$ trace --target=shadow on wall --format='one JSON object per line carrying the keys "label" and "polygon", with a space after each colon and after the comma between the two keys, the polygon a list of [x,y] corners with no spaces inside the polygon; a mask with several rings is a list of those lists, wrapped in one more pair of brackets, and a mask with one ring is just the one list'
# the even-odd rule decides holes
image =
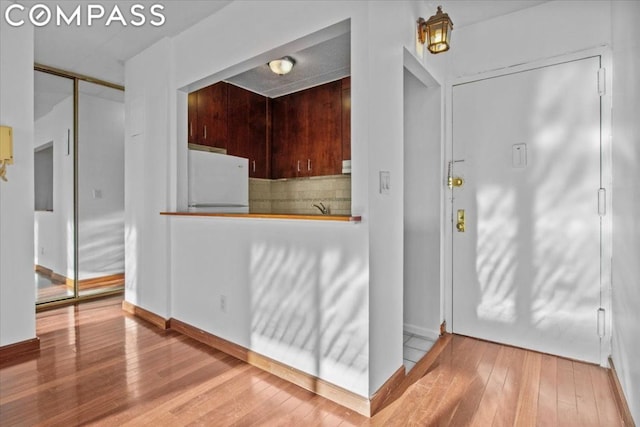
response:
{"label": "shadow on wall", "polygon": [[334,379],[354,378],[354,383],[367,384],[368,334],[363,332],[368,330],[368,305],[367,272],[363,263],[355,262],[346,265],[341,249],[337,248],[315,251],[305,247],[262,242],[253,244],[251,251],[250,277],[251,309],[251,347],[257,352],[329,381],[340,383]]}
{"label": "shadow on wall", "polygon": [[115,212],[83,220],[79,225],[79,279],[84,279],[120,273],[124,272],[125,252],[124,247],[125,241],[124,236],[124,212]]}

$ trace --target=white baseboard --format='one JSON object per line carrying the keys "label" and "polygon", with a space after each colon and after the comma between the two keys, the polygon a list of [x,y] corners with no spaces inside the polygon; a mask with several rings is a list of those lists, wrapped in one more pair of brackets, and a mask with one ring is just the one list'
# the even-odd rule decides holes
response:
{"label": "white baseboard", "polygon": [[438,339],[439,335],[438,331],[425,328],[413,325],[407,324],[405,323],[403,327],[403,331],[413,334],[418,335],[425,338],[435,341]]}

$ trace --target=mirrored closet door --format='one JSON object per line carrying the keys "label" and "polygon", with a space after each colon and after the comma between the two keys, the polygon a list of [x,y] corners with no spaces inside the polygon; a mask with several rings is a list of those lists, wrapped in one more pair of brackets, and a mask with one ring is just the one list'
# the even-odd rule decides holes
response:
{"label": "mirrored closet door", "polygon": [[37,304],[74,297],[74,158],[73,154],[74,138],[74,80],[35,70],[34,77],[34,202],[34,251],[36,299]]}
{"label": "mirrored closet door", "polygon": [[34,88],[35,131],[34,146],[34,252],[36,301],[40,306],[123,291],[124,285],[124,88],[95,80],[36,65]]}

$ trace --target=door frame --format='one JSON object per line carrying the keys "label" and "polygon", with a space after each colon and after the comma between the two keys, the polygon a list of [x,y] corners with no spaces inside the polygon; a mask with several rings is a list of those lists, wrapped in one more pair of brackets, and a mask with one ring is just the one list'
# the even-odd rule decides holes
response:
{"label": "door frame", "polygon": [[[611,353],[612,317],[611,313],[612,265],[612,144],[612,58],[610,46],[606,45],[595,48],[588,49],[479,73],[469,76],[456,77],[447,81],[445,87],[445,136],[443,152],[446,158],[445,165],[453,158],[453,140],[452,136],[453,124],[453,86],[536,69],[599,56],[601,67],[605,69],[605,93],[600,97],[601,115],[601,187],[606,189],[606,213],[601,219],[600,307],[605,309],[605,321],[604,336],[601,340],[600,365],[604,367],[608,366],[608,358]],[[442,314],[446,322],[446,332],[453,332],[453,227],[452,190],[446,189],[446,176],[441,179],[445,187],[443,193],[443,228],[441,232],[443,251],[442,257],[444,264],[441,294]],[[596,189],[594,189],[594,209],[596,209]]]}

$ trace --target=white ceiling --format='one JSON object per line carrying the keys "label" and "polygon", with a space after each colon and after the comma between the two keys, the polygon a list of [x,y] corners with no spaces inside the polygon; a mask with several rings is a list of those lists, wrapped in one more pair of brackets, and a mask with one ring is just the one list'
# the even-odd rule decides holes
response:
{"label": "white ceiling", "polygon": [[267,63],[225,80],[229,82],[267,97],[274,98],[345,77],[350,75],[350,31],[341,35],[297,52],[288,53],[296,62],[291,72],[285,75],[278,75],[272,72]]}
{"label": "white ceiling", "polygon": [[[102,0],[90,3],[103,5],[108,14],[117,3],[126,18],[131,18],[129,12],[131,4],[143,4],[148,8],[153,4],[158,3],[163,5],[166,22],[161,26],[144,25],[139,27],[129,25],[125,27],[117,22],[108,27],[104,25],[56,26],[52,23],[45,26],[35,28],[35,62],[86,75],[119,84],[124,84],[124,62],[164,37],[174,36],[229,4],[231,0],[171,0],[157,1],[143,0],[131,1]],[[57,4],[69,15],[81,2],[74,0],[61,0],[54,2],[47,2],[40,0],[20,0],[16,2],[22,4],[27,8],[39,3],[47,3],[51,9]]]}

